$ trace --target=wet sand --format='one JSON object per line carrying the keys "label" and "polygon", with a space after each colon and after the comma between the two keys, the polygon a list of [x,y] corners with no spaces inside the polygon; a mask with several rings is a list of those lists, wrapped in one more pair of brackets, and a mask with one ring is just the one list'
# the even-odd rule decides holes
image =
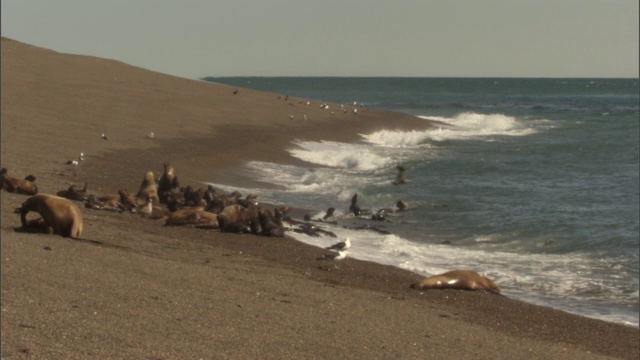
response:
{"label": "wet sand", "polygon": [[[450,290],[417,292],[408,286],[420,276],[397,268],[346,258],[335,268],[321,267],[316,259],[324,251],[291,239],[229,234],[213,230],[163,226],[161,222],[135,216],[81,208],[85,222],[82,240],[50,235],[19,232],[20,219],[13,211],[28,197],[1,190],[2,299],[2,358],[84,359],[91,358],[128,359],[291,359],[386,359],[391,358],[556,359],[639,358],[639,329],[595,320],[486,293]],[[359,141],[359,134],[385,128],[422,129],[431,124],[408,115],[372,109],[359,109],[358,114],[320,109],[322,101],[262,92],[170,76],[101,58],[63,54],[2,38],[2,163],[16,178],[34,174],[41,193],[55,193],[73,184],[88,182],[89,193],[114,193],[121,188],[136,192],[147,169],[159,174],[165,161],[173,164],[182,185],[202,186],[202,180],[241,185],[251,179],[234,179],[226,172],[248,160],[294,162],[287,152],[295,139],[314,140]],[[82,151],[86,156],[79,166],[65,165],[66,160],[76,159]],[[329,103],[331,110],[341,105]]]}

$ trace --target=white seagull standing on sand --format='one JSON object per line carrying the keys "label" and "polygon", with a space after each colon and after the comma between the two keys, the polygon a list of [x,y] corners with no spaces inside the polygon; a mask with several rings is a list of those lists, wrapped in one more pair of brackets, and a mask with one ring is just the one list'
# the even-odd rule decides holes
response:
{"label": "white seagull standing on sand", "polygon": [[324,260],[339,261],[344,259],[348,256],[346,251],[334,250],[332,249],[322,257],[318,259],[320,260]]}
{"label": "white seagull standing on sand", "polygon": [[331,250],[344,251],[350,248],[351,247],[351,243],[350,238],[345,238],[345,240],[334,244],[329,247],[325,248]]}
{"label": "white seagull standing on sand", "polygon": [[101,135],[102,139],[107,140],[109,139],[108,136],[103,133]]}

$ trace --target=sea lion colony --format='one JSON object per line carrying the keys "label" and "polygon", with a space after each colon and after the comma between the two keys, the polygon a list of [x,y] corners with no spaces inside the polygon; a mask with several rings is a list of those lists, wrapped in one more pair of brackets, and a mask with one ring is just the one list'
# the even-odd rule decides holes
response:
{"label": "sea lion colony", "polygon": [[[20,213],[22,230],[50,233],[79,239],[83,227],[82,214],[73,201],[82,202],[86,209],[136,213],[144,218],[164,221],[164,226],[191,226],[203,229],[215,229],[223,232],[252,234],[264,236],[284,237],[286,231],[292,231],[312,236],[338,237],[333,233],[310,222],[338,224],[329,220],[333,215],[336,208],[329,208],[321,219],[313,219],[307,214],[302,222],[287,216],[291,209],[285,206],[267,208],[256,201],[257,195],[249,194],[244,197],[237,191],[226,193],[210,185],[205,188],[195,189],[191,186],[181,187],[172,165],[165,162],[162,176],[156,180],[152,171],[146,171],[138,192],[134,195],[123,188],[116,194],[97,195],[88,193],[86,182],[81,190],[73,184],[68,189],[59,191],[57,195],[39,194],[33,174],[19,180],[9,175],[6,168],[0,169],[0,187],[12,192],[31,195],[15,212]],[[445,289],[485,290],[497,294],[501,291],[493,281],[470,270],[457,270],[425,278],[410,286],[416,289]],[[369,215],[357,205],[357,193],[352,196],[348,214],[376,221],[388,221],[386,213],[394,210],[380,210]],[[334,252],[322,257],[340,260],[346,258],[346,250],[352,243],[347,239],[327,248]],[[367,225],[358,227],[343,226],[352,229],[373,231],[388,235],[386,230]],[[405,211],[409,205],[402,199],[396,203],[397,211]],[[28,212],[36,212],[42,217],[28,220]],[[340,245],[344,248],[333,250]]]}

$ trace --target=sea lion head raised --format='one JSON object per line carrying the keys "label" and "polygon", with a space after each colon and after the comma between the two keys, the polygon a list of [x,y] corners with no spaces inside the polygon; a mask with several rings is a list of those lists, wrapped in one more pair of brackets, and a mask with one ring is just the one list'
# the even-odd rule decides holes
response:
{"label": "sea lion head raised", "polygon": [[164,164],[164,171],[159,181],[157,191],[160,192],[170,191],[173,187],[173,180],[175,176],[175,169],[170,163],[166,162]]}
{"label": "sea lion head raised", "polygon": [[136,197],[140,199],[140,203],[145,204],[151,198],[156,204],[160,203],[158,196],[158,190],[156,185],[154,176],[153,172],[149,170],[146,173],[141,184],[139,191]]}
{"label": "sea lion head raised", "polygon": [[28,175],[22,180],[17,179],[8,174],[8,171],[5,167],[0,170],[0,188],[6,187],[8,191],[17,193],[21,194],[34,195],[38,193],[38,186],[34,183],[36,179],[34,175]]}

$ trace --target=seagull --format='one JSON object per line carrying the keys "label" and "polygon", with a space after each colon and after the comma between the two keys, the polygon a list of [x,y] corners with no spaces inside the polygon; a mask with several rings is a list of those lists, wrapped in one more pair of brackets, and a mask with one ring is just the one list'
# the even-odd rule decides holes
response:
{"label": "seagull", "polygon": [[101,135],[102,139],[107,140],[109,140],[108,136],[103,133]]}
{"label": "seagull", "polygon": [[68,160],[67,159],[66,164],[71,165],[77,165],[79,164],[78,161],[74,160]]}
{"label": "seagull", "polygon": [[154,138],[154,136],[155,136],[153,132],[151,132],[146,136],[149,138]]}
{"label": "seagull", "polygon": [[331,250],[343,251],[348,249],[351,247],[351,243],[350,238],[345,238],[345,240],[334,244],[329,247],[325,248]]}
{"label": "seagull", "polygon": [[84,153],[81,152],[79,156],[79,161],[84,161]]}
{"label": "seagull", "polygon": [[318,259],[318,260],[322,260],[339,261],[345,259],[347,256],[347,252],[345,251],[331,250],[323,256],[319,258]]}
{"label": "seagull", "polygon": [[236,89],[233,93],[234,95],[238,93],[238,89]]}

